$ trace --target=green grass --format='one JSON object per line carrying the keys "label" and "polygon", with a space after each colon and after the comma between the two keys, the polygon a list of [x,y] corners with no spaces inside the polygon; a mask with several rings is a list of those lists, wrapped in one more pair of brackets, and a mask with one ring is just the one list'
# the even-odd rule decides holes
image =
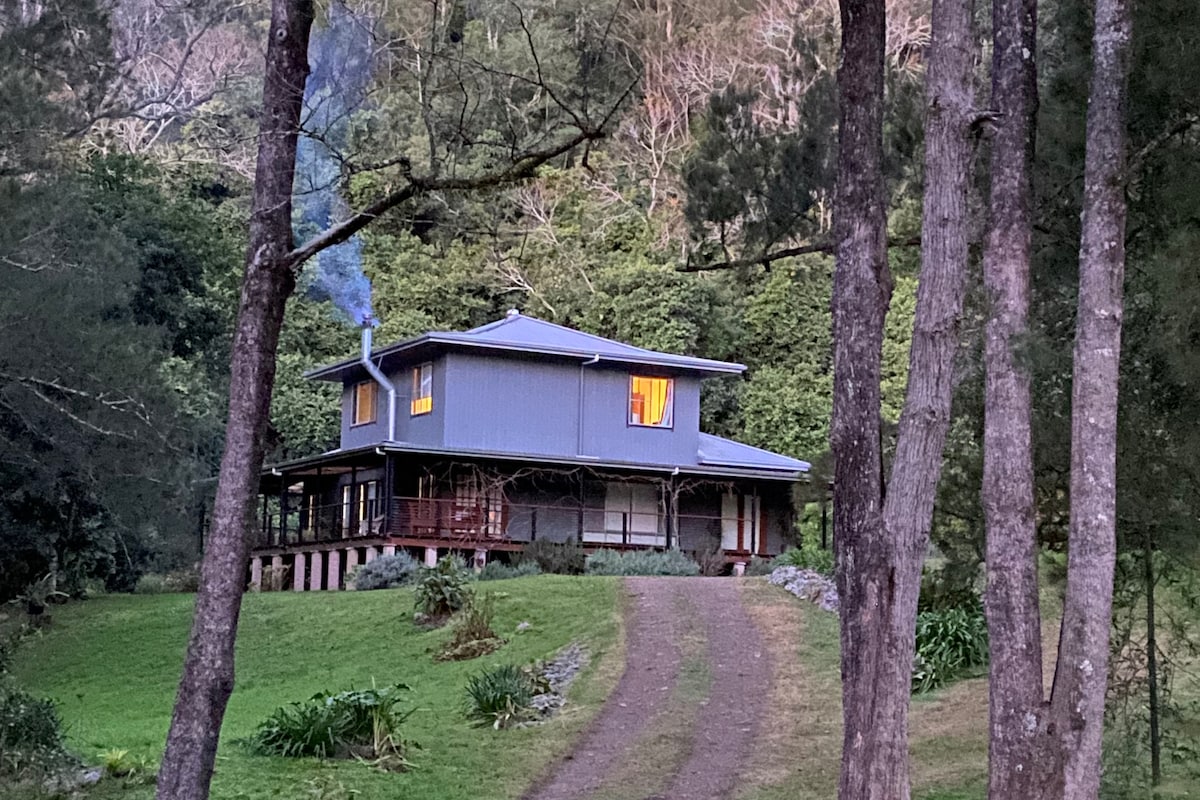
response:
{"label": "green grass", "polygon": [[[436,663],[432,658],[449,631],[418,631],[412,624],[412,591],[253,594],[245,598],[238,641],[236,686],[225,718],[212,795],[219,800],[310,797],[315,783],[357,791],[357,800],[409,797],[448,800],[453,798],[516,797],[555,758],[564,752],[616,682],[623,665],[620,612],[623,593],[615,579],[541,576],[489,583],[485,589],[497,593],[496,630],[510,641],[500,651],[475,661]],[[58,701],[74,749],[92,761],[103,750],[118,748],[158,761],[166,733],[190,624],[192,595],[109,596],[56,610],[53,629],[20,647],[15,670],[17,681]],[[423,747],[411,755],[418,769],[405,774],[386,774],[355,762],[325,762],[256,756],[240,743],[274,708],[324,691],[369,686],[372,680],[382,685],[399,681],[411,685],[413,704],[419,708],[406,725],[405,734]],[[584,642],[592,656],[589,669],[573,686],[571,707],[547,725],[508,731],[472,727],[463,715],[466,677],[489,664],[526,662],[547,656],[572,641]],[[144,800],[153,796],[151,787],[101,786],[91,797]],[[514,632],[521,621],[532,623],[528,631]]]}
{"label": "green grass", "polygon": [[[762,758],[776,763],[774,769],[751,778],[738,796],[746,800],[822,800],[836,796],[842,735],[840,699],[840,650],[838,617],[763,581],[746,583],[743,597],[776,662],[784,666],[771,693],[771,730],[760,743]],[[986,679],[962,680],[916,698],[910,710],[910,763],[914,797],[923,800],[982,800],[985,793],[980,778],[986,778]]]}

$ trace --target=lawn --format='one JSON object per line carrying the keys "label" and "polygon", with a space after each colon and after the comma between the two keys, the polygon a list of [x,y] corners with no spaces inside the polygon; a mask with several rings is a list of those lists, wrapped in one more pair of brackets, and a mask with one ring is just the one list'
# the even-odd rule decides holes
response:
{"label": "lawn", "polygon": [[[275,593],[247,595],[243,609],[237,651],[237,681],[225,721],[211,796],[219,800],[314,797],[365,800],[414,796],[428,800],[517,797],[555,757],[563,754],[617,681],[623,664],[620,610],[624,595],[614,578],[542,576],[480,584],[479,589],[497,593],[496,630],[510,641],[498,653],[470,662],[436,663],[431,656],[449,633],[417,630],[412,623],[412,598],[410,590],[331,593]],[[89,760],[113,747],[158,760],[165,737],[189,627],[192,595],[105,596],[56,610],[52,629],[20,647],[15,671],[18,682],[57,701],[75,749]],[[380,685],[403,681],[412,687],[412,705],[419,709],[408,721],[406,734],[422,746],[411,755],[418,768],[405,774],[382,773],[364,764],[257,756],[240,743],[274,708],[321,692],[368,686],[374,681]],[[463,688],[468,676],[489,664],[526,662],[546,657],[575,640],[584,644],[591,655],[590,665],[573,688],[568,710],[546,725],[507,731],[473,727],[463,717]],[[151,798],[152,788],[102,784],[90,797],[135,800]],[[515,632],[520,622],[530,622],[527,631]]]}
{"label": "lawn", "polygon": [[[746,581],[742,596],[778,668],[770,692],[771,726],[756,751],[754,769],[743,785],[738,800],[826,800],[836,796],[842,733],[837,616],[763,581]],[[910,713],[910,746],[913,795],[920,800],[981,800],[985,796],[987,751],[987,681],[982,678],[959,681],[939,690],[914,698]]]}

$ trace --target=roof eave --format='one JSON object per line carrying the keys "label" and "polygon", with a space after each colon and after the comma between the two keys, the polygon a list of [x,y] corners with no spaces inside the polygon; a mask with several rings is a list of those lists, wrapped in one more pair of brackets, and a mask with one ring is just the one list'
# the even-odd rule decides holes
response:
{"label": "roof eave", "polygon": [[613,469],[625,469],[669,474],[676,471],[681,474],[731,478],[743,478],[791,482],[802,480],[805,472],[801,470],[774,469],[760,466],[707,464],[703,463],[691,465],[661,464],[595,459],[586,457],[568,458],[545,455],[478,450],[407,447],[393,442],[368,445],[356,448],[332,450],[321,454],[265,466],[260,474],[266,476],[274,473],[314,466],[320,462],[335,461],[382,451],[386,452],[525,462],[534,462]]}
{"label": "roof eave", "polygon": [[[378,359],[399,354],[425,344],[436,344],[482,350],[557,356],[565,358],[591,358],[587,352],[543,346],[535,347],[513,343],[497,342],[479,342],[462,339],[461,334],[447,333],[428,333],[415,338],[373,351],[372,358]],[[742,364],[681,356],[673,358],[622,356],[605,355],[600,357],[600,363],[609,362],[636,366],[643,365],[699,374],[704,376],[735,375],[742,374],[747,368]],[[360,365],[360,359],[347,359],[340,362],[305,372],[304,377],[311,380],[341,380],[345,372]]]}

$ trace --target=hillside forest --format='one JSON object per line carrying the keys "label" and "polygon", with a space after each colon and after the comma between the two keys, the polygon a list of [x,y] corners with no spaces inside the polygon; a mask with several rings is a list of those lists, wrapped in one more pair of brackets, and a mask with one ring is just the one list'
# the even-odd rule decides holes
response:
{"label": "hillside forest", "polygon": [[[363,313],[375,318],[379,343],[434,330],[462,330],[499,319],[508,309],[652,349],[745,363],[746,375],[709,381],[701,401],[703,430],[813,462],[811,480],[796,488],[797,542],[819,540],[835,471],[829,438],[834,407],[834,288],[842,20],[835,0],[323,0],[315,5],[294,173],[283,178],[294,199],[287,226],[300,255],[279,334],[263,457],[269,462],[316,453],[338,445],[337,391],[302,377],[305,370],[355,354]],[[193,568],[209,535],[226,431],[235,322],[251,243],[267,222],[255,216],[257,134],[275,120],[266,50],[272,10],[268,0],[0,0],[0,553],[0,601],[51,572],[64,592],[131,591],[141,575]],[[1195,565],[1199,494],[1200,279],[1193,258],[1200,239],[1199,5],[1187,0],[1147,0],[1134,6],[1123,129],[1127,141],[1124,306],[1116,429],[1116,616],[1143,601],[1147,561],[1170,586]],[[1014,360],[1032,388],[1032,494],[1037,544],[1050,568],[1064,566],[1071,523],[1071,413],[1094,8],[1105,0],[1041,0],[1036,13],[1028,326],[1014,340]],[[985,333],[991,308],[983,277],[993,150],[1004,114],[989,113],[994,35],[990,4],[969,5],[968,85],[978,100],[965,176],[965,294],[952,350],[952,402],[929,536],[943,567],[936,592],[976,588],[985,554]],[[879,162],[891,283],[881,344],[878,470],[890,474],[907,383],[921,258],[931,5],[923,0],[888,0],[883,35],[882,147]]]}

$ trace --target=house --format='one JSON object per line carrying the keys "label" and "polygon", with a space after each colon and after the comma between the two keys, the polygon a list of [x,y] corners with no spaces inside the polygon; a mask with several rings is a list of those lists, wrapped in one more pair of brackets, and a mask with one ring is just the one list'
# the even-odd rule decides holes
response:
{"label": "house", "polygon": [[323,454],[271,466],[261,477],[261,535],[252,554],[251,581],[260,585],[265,572],[296,589],[338,589],[353,566],[403,547],[423,553],[427,564],[448,551],[466,552],[477,560],[520,550],[532,540],[579,541],[585,547],[720,550],[730,564],[779,553],[792,530],[791,491],[808,469],[808,463],[700,432],[700,385],[705,378],[742,373],[743,365],[645,350],[510,311],[504,319],[464,332],[435,332],[372,350],[370,323],[363,327],[362,356],[314,370],[306,377],[341,384],[341,447]]}

